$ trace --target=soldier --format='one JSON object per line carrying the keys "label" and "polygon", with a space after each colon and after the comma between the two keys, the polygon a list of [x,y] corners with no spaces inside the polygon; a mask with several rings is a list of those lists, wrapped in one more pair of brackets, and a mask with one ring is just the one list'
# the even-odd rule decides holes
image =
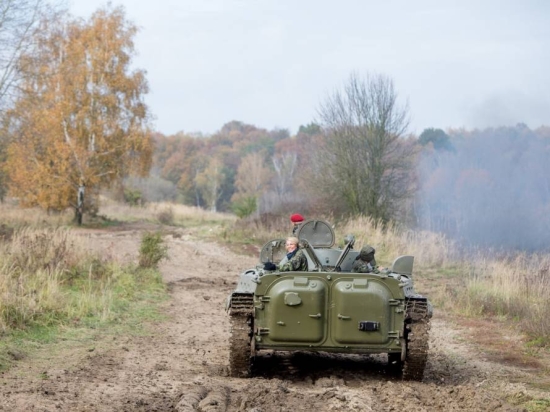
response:
{"label": "soldier", "polygon": [[271,262],[266,262],[264,266],[264,270],[278,270],[282,272],[289,271],[308,271],[308,262],[306,257],[303,251],[299,247],[299,239],[295,237],[288,237],[285,243],[285,247],[287,251],[286,259],[284,259],[278,266]]}
{"label": "soldier", "polygon": [[296,236],[298,230],[302,224],[304,220],[303,216],[299,214],[292,214],[290,217],[291,222],[293,226],[292,235],[295,236]]}
{"label": "soldier", "polygon": [[354,263],[352,267],[352,272],[359,273],[380,273],[379,269],[377,265],[374,257],[375,253],[375,249],[369,245],[365,245],[361,250]]}

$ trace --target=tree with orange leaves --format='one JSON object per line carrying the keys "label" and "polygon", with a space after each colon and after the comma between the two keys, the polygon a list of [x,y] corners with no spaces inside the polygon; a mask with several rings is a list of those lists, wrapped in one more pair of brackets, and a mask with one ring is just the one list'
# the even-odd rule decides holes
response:
{"label": "tree with orange leaves", "polygon": [[10,176],[10,190],[13,195],[19,197],[23,205],[32,206],[37,205],[49,210],[62,210],[71,206],[77,208],[79,190],[85,186],[87,194],[96,192],[103,187],[107,187],[131,174],[146,175],[151,165],[152,147],[148,110],[142,99],[148,87],[142,70],[130,70],[131,59],[134,54],[133,38],[137,28],[125,19],[123,8],[107,8],[93,13],[89,21],[79,20],[45,21],[35,40],[36,47],[20,59],[19,66],[24,75],[19,98],[9,114],[8,132],[12,138],[8,150],[7,170]]}

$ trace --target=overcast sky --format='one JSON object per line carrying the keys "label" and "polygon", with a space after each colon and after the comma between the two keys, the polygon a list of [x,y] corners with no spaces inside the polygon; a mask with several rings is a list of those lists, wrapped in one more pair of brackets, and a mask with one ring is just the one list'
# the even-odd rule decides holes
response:
{"label": "overcast sky", "polygon": [[[111,4],[124,6],[128,18],[141,28],[135,42],[137,53],[135,66],[146,70],[151,90],[146,99],[155,117],[154,128],[167,135],[180,131],[214,133],[230,120],[238,120],[264,128],[288,128],[293,135],[299,126],[315,120],[318,105],[330,92],[341,88],[351,73],[381,73],[391,77],[402,101],[408,101],[411,118],[410,132],[420,134],[424,128],[475,127],[511,125],[524,121],[531,129],[550,124],[550,2],[542,0],[371,1],[367,0],[115,0]],[[71,14],[86,18],[107,2],[102,0],[69,0]]]}

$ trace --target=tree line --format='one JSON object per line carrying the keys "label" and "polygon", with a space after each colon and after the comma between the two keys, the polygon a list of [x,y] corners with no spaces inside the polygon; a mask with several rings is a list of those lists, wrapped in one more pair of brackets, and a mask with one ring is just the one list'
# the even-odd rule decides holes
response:
{"label": "tree line", "polygon": [[216,133],[209,137],[188,135],[181,133],[171,136],[155,135],[156,147],[153,164],[153,174],[171,182],[181,201],[212,210],[232,211],[243,217],[264,214],[285,214],[290,210],[298,210],[307,214],[335,214],[339,216],[365,214],[383,222],[406,216],[414,185],[412,169],[418,150],[418,140],[406,135],[408,108],[399,106],[393,82],[387,76],[351,74],[343,90],[334,93],[320,107],[318,121],[301,126],[295,136],[284,130],[266,130],[237,121],[228,122]]}
{"label": "tree line", "polygon": [[[391,133],[388,140],[376,146],[377,139],[384,140],[380,127],[363,128],[359,123],[327,127],[327,123],[302,125],[295,136],[280,130],[267,130],[234,121],[225,125],[215,134],[209,137],[180,134],[169,136],[157,135],[152,177],[131,183],[142,190],[150,199],[161,200],[155,192],[161,185],[156,184],[152,191],[145,183],[151,180],[169,182],[171,199],[214,210],[233,211],[242,217],[281,216],[297,211],[310,217],[321,216],[345,217],[357,215],[371,216],[382,224],[391,221],[416,229],[441,232],[466,244],[504,249],[538,250],[547,249],[550,242],[550,164],[547,160],[550,153],[550,127],[541,126],[533,131],[524,124],[479,130],[427,128],[419,136],[405,135],[397,138]],[[209,173],[211,180],[202,178]]]}

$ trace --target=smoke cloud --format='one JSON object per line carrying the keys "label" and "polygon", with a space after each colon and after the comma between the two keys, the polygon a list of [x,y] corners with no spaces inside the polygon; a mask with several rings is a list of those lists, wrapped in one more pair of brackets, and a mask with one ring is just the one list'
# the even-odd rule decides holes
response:
{"label": "smoke cloud", "polygon": [[427,147],[418,166],[421,185],[417,202],[418,224],[420,228],[444,233],[466,245],[488,247],[507,250],[526,250],[530,251],[550,249],[550,137],[548,127],[532,131],[523,123],[513,127],[505,127],[471,131],[453,131],[449,135],[452,148],[448,150],[437,150]]}

